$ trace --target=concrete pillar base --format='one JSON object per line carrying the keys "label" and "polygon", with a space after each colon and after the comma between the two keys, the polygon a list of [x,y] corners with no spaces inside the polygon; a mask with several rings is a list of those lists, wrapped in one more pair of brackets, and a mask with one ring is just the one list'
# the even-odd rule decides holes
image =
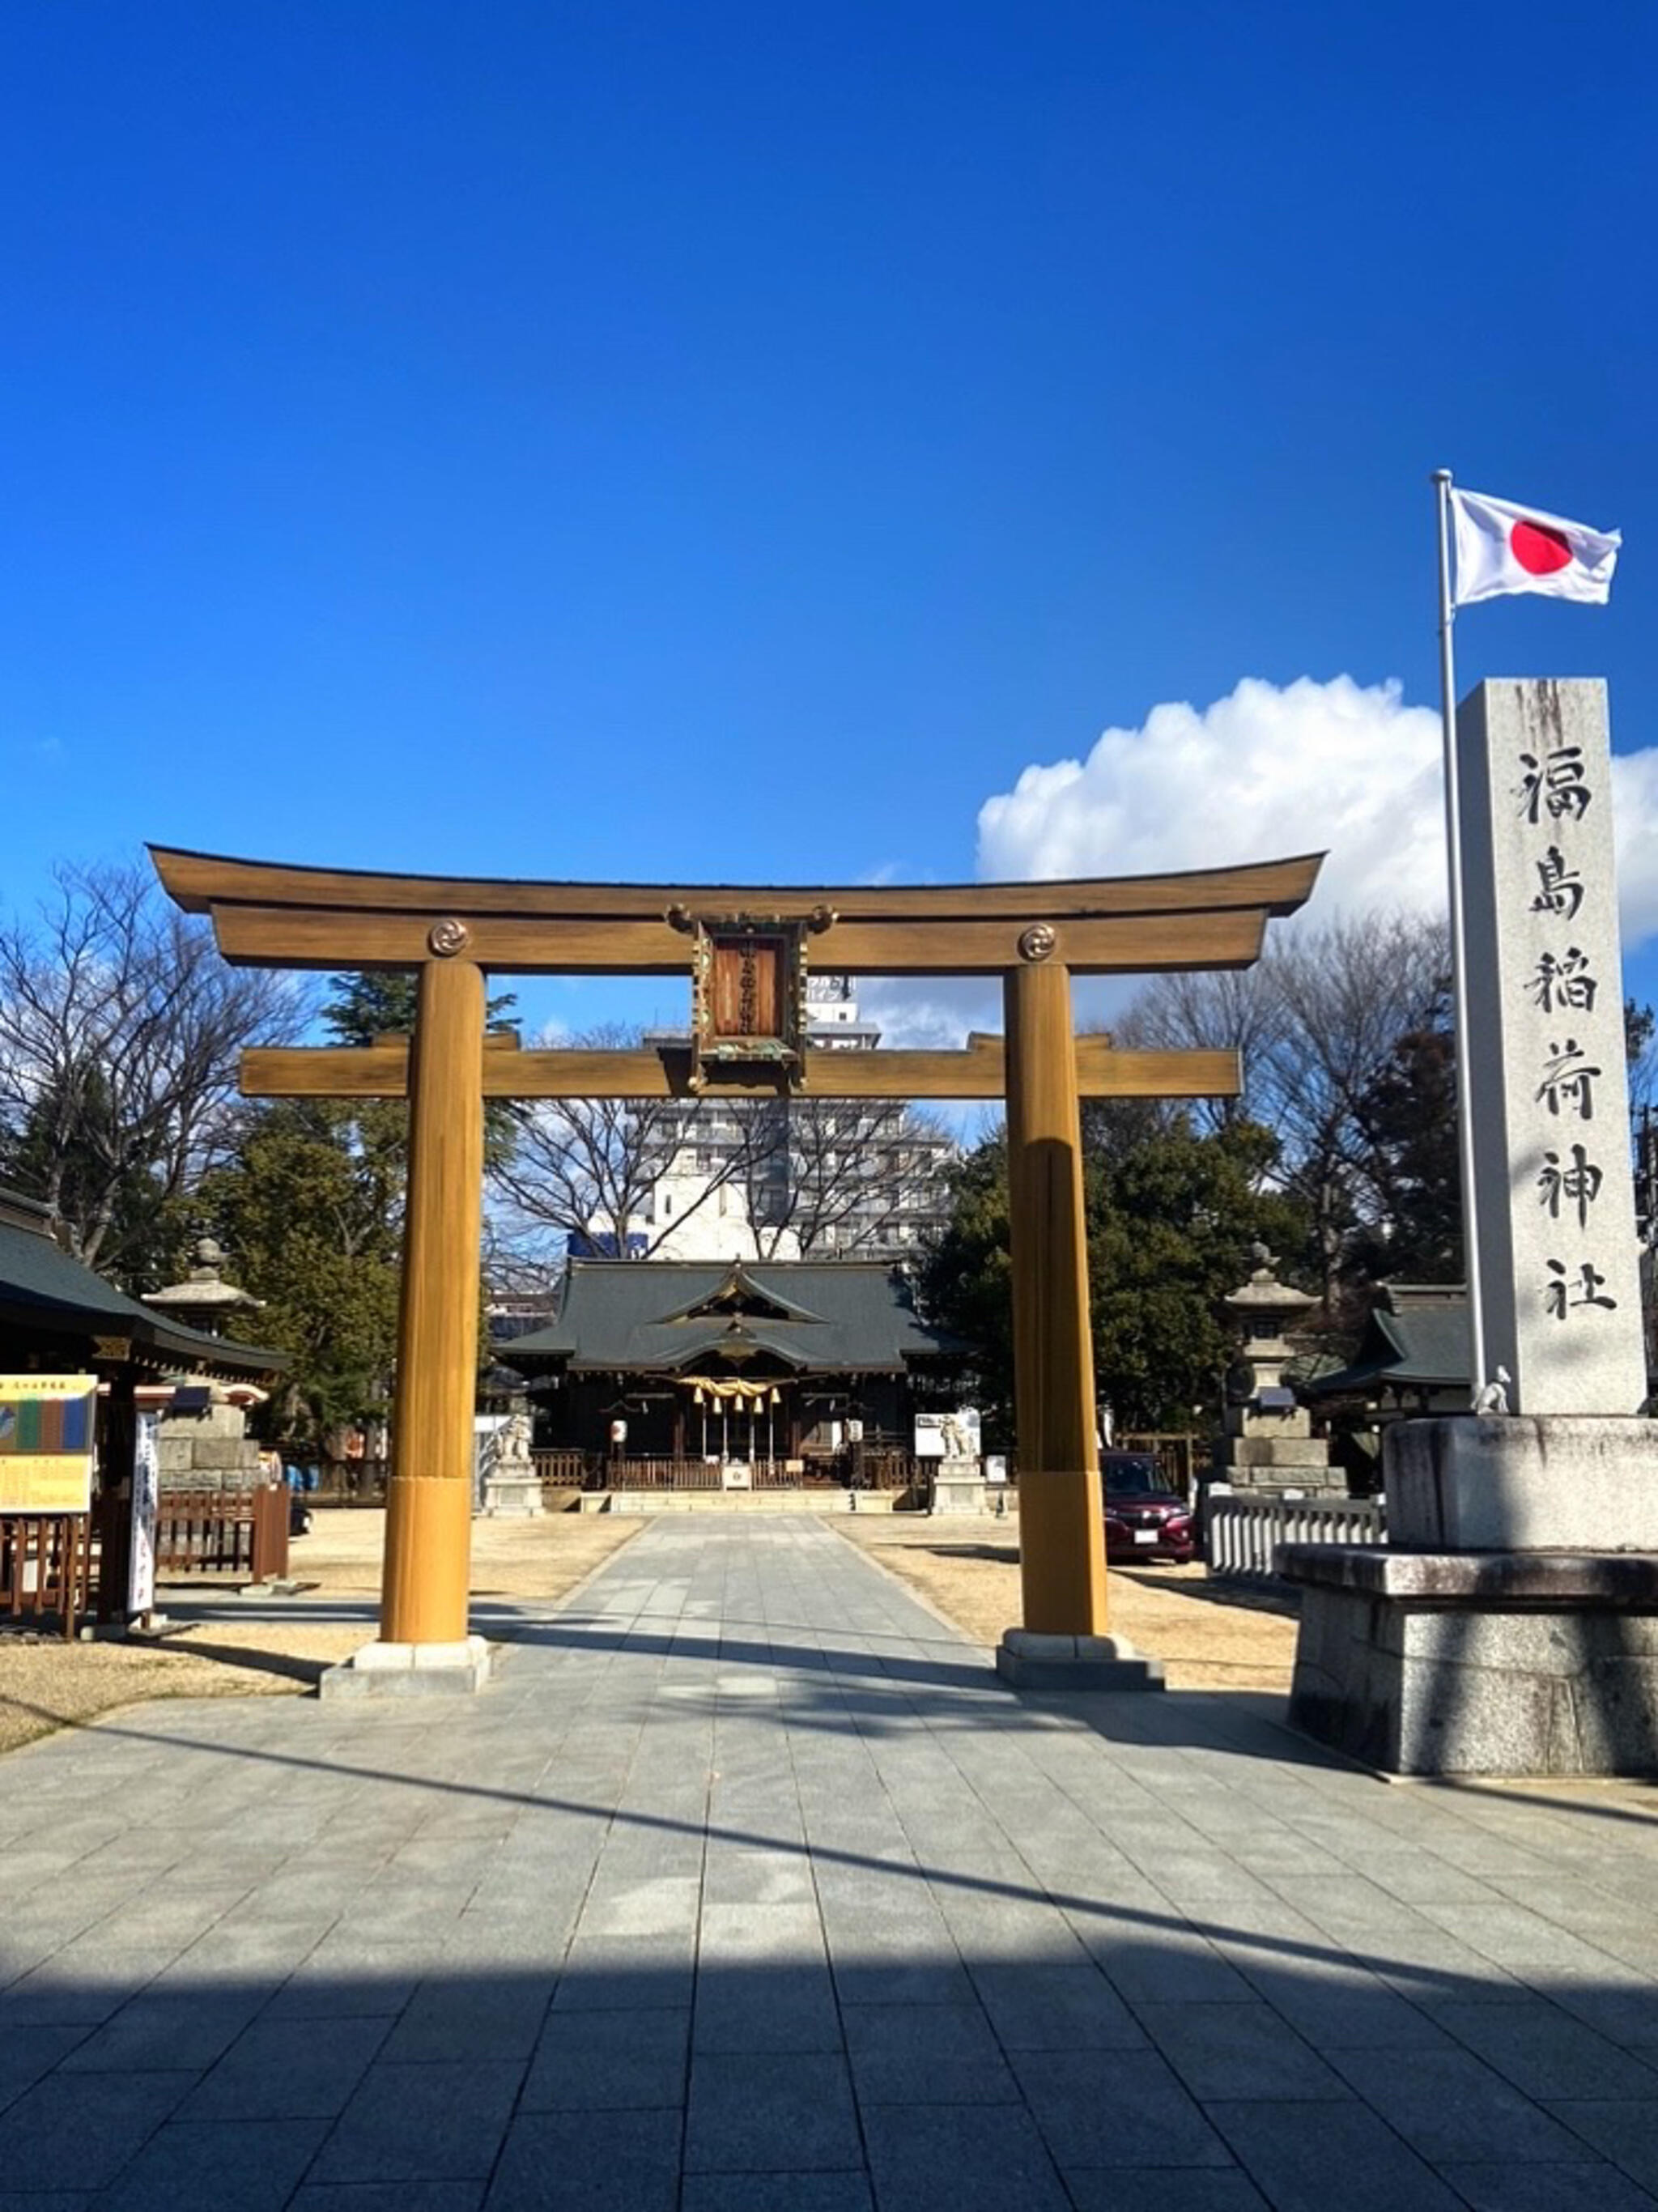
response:
{"label": "concrete pillar base", "polygon": [[427,1644],[373,1642],[362,1647],[348,1661],[325,1672],[318,1692],[322,1699],[471,1694],[482,1688],[490,1672],[489,1647],[483,1638],[473,1635],[452,1643]]}
{"label": "concrete pillar base", "polygon": [[1046,1633],[1016,1628],[1005,1632],[995,1659],[997,1674],[1015,1687],[1047,1691],[1162,1691],[1166,1686],[1162,1663],[1139,1653],[1127,1639],[1109,1635],[1072,1635]]}

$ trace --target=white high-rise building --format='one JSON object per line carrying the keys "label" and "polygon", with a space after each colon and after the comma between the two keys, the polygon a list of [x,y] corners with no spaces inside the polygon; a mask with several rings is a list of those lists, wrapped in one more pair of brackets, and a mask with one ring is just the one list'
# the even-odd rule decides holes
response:
{"label": "white high-rise building", "polygon": [[[817,1099],[801,1093],[758,1102],[722,1097],[717,1092],[679,1103],[661,1125],[664,1165],[638,1228],[644,1248],[664,1259],[914,1258],[942,1230],[949,1214],[944,1171],[957,1149],[950,1137],[897,1101]],[[861,1018],[849,977],[824,974],[807,980],[807,1034],[814,1049],[873,1050],[879,1042],[879,1026]],[[656,1047],[684,1046],[683,1033],[653,1031],[644,1041]]]}

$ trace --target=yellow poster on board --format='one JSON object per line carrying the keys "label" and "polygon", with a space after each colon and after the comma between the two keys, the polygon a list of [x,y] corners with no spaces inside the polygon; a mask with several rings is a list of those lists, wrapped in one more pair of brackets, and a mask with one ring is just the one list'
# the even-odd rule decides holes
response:
{"label": "yellow poster on board", "polygon": [[89,1510],[94,1452],[97,1378],[89,1375],[51,1376],[0,1376],[0,1513],[77,1513]]}

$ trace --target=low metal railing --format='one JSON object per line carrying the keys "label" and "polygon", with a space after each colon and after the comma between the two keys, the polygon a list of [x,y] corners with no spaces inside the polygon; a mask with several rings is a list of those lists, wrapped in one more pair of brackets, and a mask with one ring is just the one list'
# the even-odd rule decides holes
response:
{"label": "low metal railing", "polygon": [[1206,1496],[1205,1519],[1205,1555],[1209,1571],[1215,1576],[1245,1580],[1276,1580],[1275,1552],[1283,1544],[1380,1545],[1386,1542],[1384,1511],[1379,1501],[1339,1498],[1296,1499],[1249,1496],[1212,1487]]}

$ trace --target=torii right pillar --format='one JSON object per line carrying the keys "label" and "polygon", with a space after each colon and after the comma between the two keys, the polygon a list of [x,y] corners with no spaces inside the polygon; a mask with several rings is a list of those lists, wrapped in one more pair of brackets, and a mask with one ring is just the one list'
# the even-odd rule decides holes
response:
{"label": "torii right pillar", "polygon": [[1163,1688],[1163,1670],[1107,1631],[1107,1577],[1090,1316],[1079,1104],[1068,969],[1042,956],[1037,933],[1031,933],[1033,958],[1005,975],[1008,1162],[1023,1625],[1005,1632],[995,1660],[999,1674],[1019,1687],[1057,1689]]}

